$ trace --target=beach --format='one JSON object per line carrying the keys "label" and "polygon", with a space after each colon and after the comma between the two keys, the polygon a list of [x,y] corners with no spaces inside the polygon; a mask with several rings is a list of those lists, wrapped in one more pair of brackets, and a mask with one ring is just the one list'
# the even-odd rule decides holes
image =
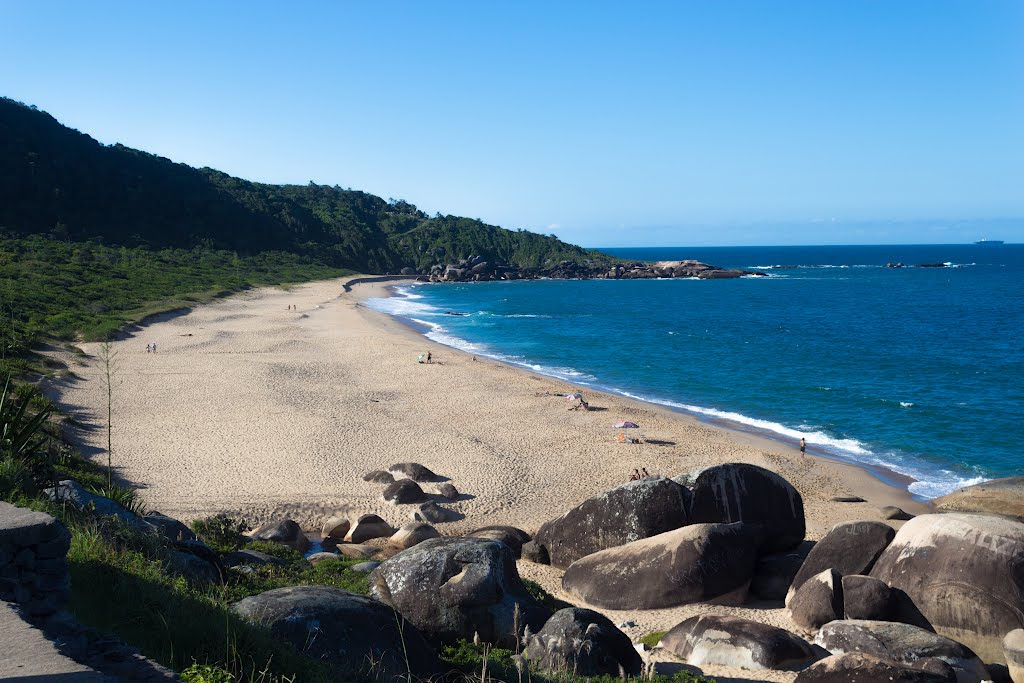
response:
{"label": "beach", "polygon": [[[419,462],[450,480],[463,496],[449,505],[462,519],[436,525],[443,535],[455,535],[488,525],[509,524],[531,532],[586,499],[627,481],[635,467],[671,477],[725,462],[747,462],[776,471],[803,495],[809,539],[820,538],[833,524],[854,519],[882,519],[879,507],[893,504],[915,514],[927,510],[903,489],[885,484],[862,467],[801,453],[794,447],[753,434],[704,423],[688,415],[614,395],[586,391],[592,412],[570,411],[562,395],[578,389],[571,384],[435,344],[400,322],[361,304],[367,298],[386,295],[388,283],[359,284],[345,294],[342,279],[281,288],[252,289],[190,310],[149,320],[114,343],[112,459],[118,478],[139,487],[146,508],[187,521],[223,512],[244,518],[252,526],[276,517],[290,517],[312,531],[332,513],[376,513],[396,527],[409,521],[411,506],[395,507],[380,500],[381,485],[363,481],[363,474],[401,462]],[[106,463],[106,396],[97,344],[80,344],[86,355],[54,352],[73,374],[46,387],[73,419],[72,435],[86,454]],[[784,609],[754,605],[741,608],[697,605],[657,611],[605,612],[615,623],[636,622],[623,630],[632,637],[671,627],[687,616],[713,609],[791,628]],[[562,599],[559,569],[520,561],[520,572]],[[712,676],[791,681],[793,673],[707,669]],[[617,443],[612,425],[625,419],[639,423],[643,444]],[[866,502],[840,503],[832,498],[858,495]],[[433,364],[416,362],[429,350]]]}

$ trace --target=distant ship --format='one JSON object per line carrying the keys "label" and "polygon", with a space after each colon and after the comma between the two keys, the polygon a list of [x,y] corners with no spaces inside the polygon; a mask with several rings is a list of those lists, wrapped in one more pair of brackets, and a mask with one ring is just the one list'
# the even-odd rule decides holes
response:
{"label": "distant ship", "polygon": [[999,240],[982,239],[974,243],[977,245],[1003,245],[1005,241]]}

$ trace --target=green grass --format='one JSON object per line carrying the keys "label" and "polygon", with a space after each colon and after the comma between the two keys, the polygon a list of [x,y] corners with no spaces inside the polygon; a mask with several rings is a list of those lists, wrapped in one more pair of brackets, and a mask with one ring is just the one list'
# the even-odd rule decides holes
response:
{"label": "green grass", "polygon": [[656,647],[660,642],[662,638],[666,635],[667,631],[657,631],[645,635],[639,641],[651,648]]}

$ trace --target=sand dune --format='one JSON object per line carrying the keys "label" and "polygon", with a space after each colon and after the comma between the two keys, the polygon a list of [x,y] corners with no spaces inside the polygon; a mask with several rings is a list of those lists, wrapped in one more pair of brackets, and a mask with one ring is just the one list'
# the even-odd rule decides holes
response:
{"label": "sand dune", "polygon": [[[360,285],[343,295],[341,279],[288,288],[260,288],[198,308],[184,316],[167,316],[114,343],[118,353],[114,395],[113,460],[121,478],[143,487],[142,497],[149,508],[186,520],[226,511],[256,523],[285,514],[311,529],[335,511],[375,512],[397,526],[409,520],[410,506],[398,508],[380,501],[381,485],[364,482],[361,475],[403,461],[419,461],[450,480],[466,496],[450,505],[465,518],[437,526],[446,535],[492,524],[512,524],[531,532],[581,501],[626,481],[635,466],[670,476],[727,461],[749,462],[774,470],[796,485],[805,499],[809,537],[818,537],[840,520],[880,518],[878,506],[892,504],[920,512],[904,491],[884,485],[862,469],[828,460],[801,456],[795,448],[751,435],[701,423],[690,417],[616,396],[586,392],[591,405],[607,409],[599,412],[568,412],[564,398],[543,395],[573,391],[569,384],[435,345],[404,326],[359,304],[365,297],[382,295],[385,284]],[[87,356],[63,356],[80,380],[57,385],[60,399],[87,426],[100,426],[106,403],[94,344],[81,345]],[[616,622],[632,620],[631,636],[668,628],[686,616],[712,608],[786,626],[788,621],[782,609],[688,607],[669,610],[608,614]],[[661,443],[618,444],[611,425],[622,419],[640,422],[644,437]],[[558,594],[560,571],[523,562],[521,572]],[[105,430],[84,428],[75,435],[89,453],[105,449]],[[869,502],[837,505],[829,498],[853,492]],[[417,356],[429,349],[439,363],[417,364]],[[146,344],[156,342],[159,353],[146,354]]]}

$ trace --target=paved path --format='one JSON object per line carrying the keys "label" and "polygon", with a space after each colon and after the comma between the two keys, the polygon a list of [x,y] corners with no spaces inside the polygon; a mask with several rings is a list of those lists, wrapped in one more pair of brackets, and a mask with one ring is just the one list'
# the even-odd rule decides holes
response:
{"label": "paved path", "polygon": [[59,653],[54,644],[45,637],[42,632],[25,622],[10,603],[0,601],[0,680],[10,682],[35,683],[51,682],[58,683],[108,683],[112,679]]}

